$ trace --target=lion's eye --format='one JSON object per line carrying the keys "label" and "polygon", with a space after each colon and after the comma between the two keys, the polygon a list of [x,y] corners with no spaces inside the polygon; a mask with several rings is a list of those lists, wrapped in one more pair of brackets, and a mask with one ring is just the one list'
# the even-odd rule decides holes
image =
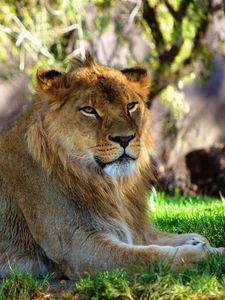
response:
{"label": "lion's eye", "polygon": [[128,112],[132,112],[135,111],[138,105],[138,102],[132,102],[127,104],[127,108]]}
{"label": "lion's eye", "polygon": [[80,111],[84,114],[89,116],[93,116],[97,117],[98,115],[97,111],[92,107],[90,106],[86,106],[81,108],[80,107]]}

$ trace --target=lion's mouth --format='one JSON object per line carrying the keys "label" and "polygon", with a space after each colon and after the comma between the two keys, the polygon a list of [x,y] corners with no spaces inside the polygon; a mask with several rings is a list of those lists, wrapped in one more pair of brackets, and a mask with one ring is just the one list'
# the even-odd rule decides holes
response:
{"label": "lion's mouth", "polygon": [[132,160],[133,161],[137,160],[136,159],[125,153],[123,153],[120,157],[114,160],[107,163],[102,162],[100,158],[96,156],[95,155],[95,159],[98,165],[102,168],[103,168],[110,165],[115,164],[113,163],[119,164],[123,164],[127,163]]}

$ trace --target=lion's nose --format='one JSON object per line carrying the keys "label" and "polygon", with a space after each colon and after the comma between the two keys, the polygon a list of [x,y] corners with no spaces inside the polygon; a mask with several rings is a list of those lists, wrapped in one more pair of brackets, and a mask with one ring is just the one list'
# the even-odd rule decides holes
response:
{"label": "lion's nose", "polygon": [[135,136],[135,134],[127,136],[112,136],[110,135],[108,136],[109,140],[114,141],[112,142],[118,143],[122,146],[120,147],[126,148],[131,140],[133,140]]}

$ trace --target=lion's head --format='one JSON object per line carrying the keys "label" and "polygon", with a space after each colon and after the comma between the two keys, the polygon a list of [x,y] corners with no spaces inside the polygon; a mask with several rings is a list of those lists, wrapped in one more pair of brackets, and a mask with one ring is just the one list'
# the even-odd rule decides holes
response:
{"label": "lion's head", "polygon": [[44,126],[50,141],[54,141],[72,161],[79,163],[93,171],[114,177],[127,175],[135,170],[142,146],[142,139],[146,118],[146,105],[148,89],[150,84],[150,79],[145,68],[139,67],[132,68],[119,71],[112,68],[100,65],[96,63],[89,53],[84,61],[77,59],[73,60],[71,69],[66,73],[61,73],[53,70],[49,71],[39,69],[37,73],[37,78],[39,90],[38,94],[41,99],[42,104],[41,108],[44,115]]}

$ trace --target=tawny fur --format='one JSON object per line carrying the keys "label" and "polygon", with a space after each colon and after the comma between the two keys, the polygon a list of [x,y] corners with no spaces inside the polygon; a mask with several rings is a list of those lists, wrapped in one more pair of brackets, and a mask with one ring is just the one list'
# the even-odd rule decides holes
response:
{"label": "tawny fur", "polygon": [[[150,80],[146,70],[138,67],[121,71],[97,64],[92,57],[88,54],[85,60],[74,60],[68,73],[62,74],[56,71],[37,70],[38,89],[31,108],[14,124],[1,135],[0,140],[0,275],[10,274],[13,268],[18,268],[25,272],[40,274],[57,270],[69,278],[74,278],[86,272],[94,273],[98,270],[107,270],[116,267],[123,267],[127,269],[142,263],[151,263],[158,257],[176,269],[192,266],[210,251],[222,252],[222,249],[215,249],[206,244],[208,240],[197,234],[187,234],[177,235],[160,232],[153,227],[147,213],[146,196],[149,189],[150,163],[149,159],[152,147],[149,122],[150,118],[146,103]],[[114,177],[104,173],[104,168],[97,163],[94,157],[98,157],[109,172],[119,173],[122,168],[118,158],[124,150],[119,144],[111,141],[109,136],[135,136],[126,148],[127,153],[134,159],[130,161],[122,167],[126,172],[137,166],[129,175]],[[80,109],[84,106],[94,107],[99,116],[85,114]],[[138,104],[133,112],[127,112],[127,105],[130,101]],[[113,167],[110,163],[115,160]]]}

